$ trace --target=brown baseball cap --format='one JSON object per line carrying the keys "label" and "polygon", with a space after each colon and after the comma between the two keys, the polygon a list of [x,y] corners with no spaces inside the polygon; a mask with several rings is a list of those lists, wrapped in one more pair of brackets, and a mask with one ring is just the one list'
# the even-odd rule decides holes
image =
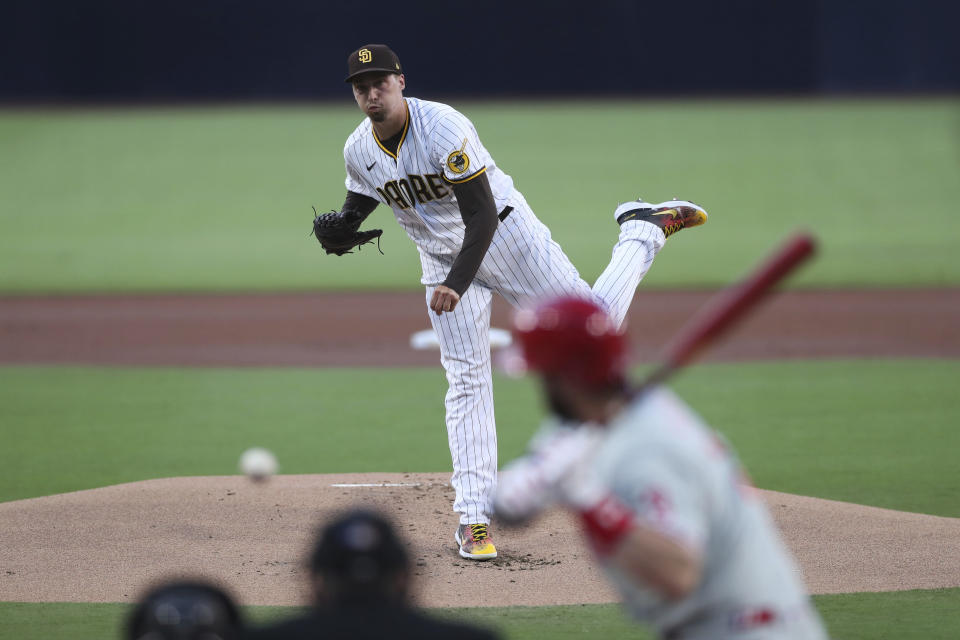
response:
{"label": "brown baseball cap", "polygon": [[352,82],[355,77],[366,72],[384,72],[401,74],[402,70],[398,57],[389,47],[383,44],[368,44],[351,53],[348,58],[348,75],[344,81],[348,83]]}

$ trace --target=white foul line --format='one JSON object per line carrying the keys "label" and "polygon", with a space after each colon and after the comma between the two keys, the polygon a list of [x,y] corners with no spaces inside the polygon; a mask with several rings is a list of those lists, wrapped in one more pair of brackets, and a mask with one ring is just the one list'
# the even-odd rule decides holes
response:
{"label": "white foul line", "polygon": [[331,484],[330,487],[341,488],[373,487],[414,487],[421,486],[421,483],[388,483],[343,483]]}

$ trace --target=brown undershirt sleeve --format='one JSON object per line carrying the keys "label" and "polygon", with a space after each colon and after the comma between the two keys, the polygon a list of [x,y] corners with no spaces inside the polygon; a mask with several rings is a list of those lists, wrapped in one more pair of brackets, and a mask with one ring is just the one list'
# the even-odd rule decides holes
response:
{"label": "brown undershirt sleeve", "polygon": [[457,200],[461,215],[465,225],[465,234],[462,246],[443,284],[462,296],[473,280],[481,263],[487,252],[499,221],[493,195],[486,174],[484,173],[462,183],[453,183],[452,188]]}
{"label": "brown undershirt sleeve", "polygon": [[378,205],[379,201],[370,197],[356,192],[348,191],[344,204],[341,209],[342,212],[352,211],[359,215],[362,221],[369,216]]}

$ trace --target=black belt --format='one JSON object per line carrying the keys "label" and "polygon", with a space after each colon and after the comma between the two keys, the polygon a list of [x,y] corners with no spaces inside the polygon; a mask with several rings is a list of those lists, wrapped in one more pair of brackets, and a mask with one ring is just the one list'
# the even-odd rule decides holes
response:
{"label": "black belt", "polygon": [[498,217],[501,222],[513,211],[513,206],[507,206],[499,213]]}

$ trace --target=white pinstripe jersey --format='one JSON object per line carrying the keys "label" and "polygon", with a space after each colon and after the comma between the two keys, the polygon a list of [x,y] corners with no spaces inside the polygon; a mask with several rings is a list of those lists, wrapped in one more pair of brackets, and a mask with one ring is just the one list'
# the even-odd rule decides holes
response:
{"label": "white pinstripe jersey", "polygon": [[347,189],[376,199],[391,207],[399,224],[418,247],[424,268],[424,283],[439,282],[444,279],[449,261],[458,254],[462,246],[465,228],[451,184],[468,181],[484,173],[488,176],[498,213],[508,206],[527,208],[522,195],[514,188],[512,178],[497,167],[492,157],[480,141],[475,128],[469,119],[448,105],[412,98],[405,98],[408,114],[396,156],[384,148],[374,131],[370,119],[365,119],[348,138],[344,147]]}

